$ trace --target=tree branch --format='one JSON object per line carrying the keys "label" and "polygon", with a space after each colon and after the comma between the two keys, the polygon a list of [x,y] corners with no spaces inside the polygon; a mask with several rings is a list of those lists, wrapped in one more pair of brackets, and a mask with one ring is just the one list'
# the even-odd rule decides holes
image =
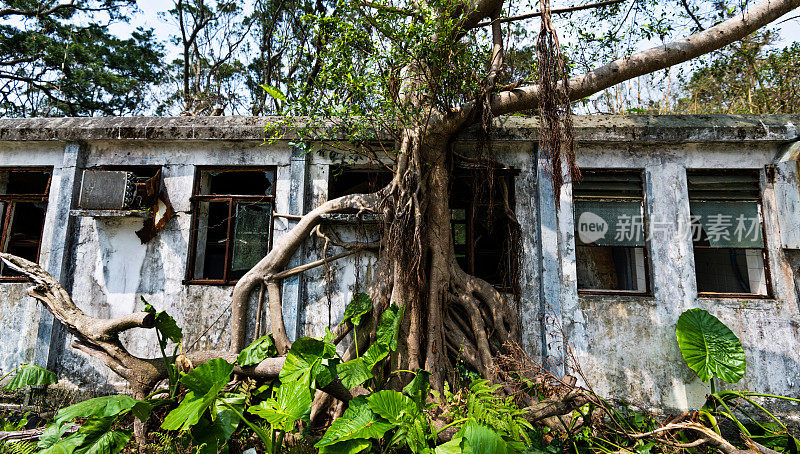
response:
{"label": "tree branch", "polygon": [[[562,14],[587,9],[602,7],[624,2],[625,0],[609,0],[600,2],[564,8],[551,9],[550,14]],[[481,22],[475,25],[475,28],[492,25],[494,23],[505,23],[533,18],[541,16],[543,12],[539,11],[537,12],[503,18],[498,18],[491,21],[487,21]]]}
{"label": "tree branch", "polygon": [[[296,226],[283,235],[268,254],[239,280],[233,290],[231,324],[232,332],[230,350],[237,353],[245,346],[246,338],[246,317],[250,292],[263,281],[269,281],[287,265],[291,257],[314,228],[323,220],[322,214],[351,211],[368,211],[377,212],[383,195],[379,192],[371,194],[356,194],[344,196],[324,203],[317,208],[305,215],[298,222]],[[273,326],[273,335],[275,326],[284,323],[281,316],[280,320],[276,319],[272,320]],[[273,307],[273,294],[275,289],[269,293],[270,301],[270,307]]]}
{"label": "tree branch", "polygon": [[[661,46],[654,47],[614,61],[582,75],[571,78],[568,82],[570,100],[578,100],[584,98],[627,80],[681,63],[721,48],[746,36],[800,6],[800,0],[765,0],[739,15],[703,31]],[[532,85],[499,93],[492,98],[492,111],[498,115],[536,108],[539,100],[539,85]],[[474,103],[468,103],[451,114],[451,121],[464,121],[474,107]]]}

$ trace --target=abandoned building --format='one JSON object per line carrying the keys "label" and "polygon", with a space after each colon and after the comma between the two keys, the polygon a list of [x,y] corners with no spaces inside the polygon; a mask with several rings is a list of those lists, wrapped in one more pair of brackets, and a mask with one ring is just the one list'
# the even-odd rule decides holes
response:
{"label": "abandoned building", "polygon": [[[735,387],[797,397],[800,386],[800,303],[798,295],[800,256],[799,116],[631,116],[575,117],[576,153],[583,180],[563,185],[557,200],[537,147],[537,120],[519,117],[497,119],[493,140],[494,155],[509,168],[492,177],[506,179],[521,232],[521,263],[516,284],[503,271],[510,247],[502,222],[471,196],[482,183],[465,170],[457,170],[451,203],[454,243],[461,266],[505,291],[519,284],[523,346],[531,356],[557,365],[573,355],[588,383],[601,395],[623,396],[652,407],[689,408],[700,406],[708,389],[683,362],[675,338],[675,325],[682,311],[699,306],[720,318],[739,336],[747,354],[747,373]],[[143,300],[172,314],[184,329],[184,348],[227,348],[232,284],[269,251],[271,245],[302,215],[328,198],[378,187],[387,175],[356,164],[343,169],[326,150],[305,154],[289,138],[264,144],[264,118],[230,117],[184,118],[0,119],[0,218],[2,250],[38,262],[64,285],[78,305],[93,316],[112,317],[143,310]],[[84,388],[108,389],[123,382],[99,362],[69,348],[69,340],[37,302],[26,295],[27,284],[5,266],[0,269],[0,368],[4,373],[21,362],[34,362],[57,372],[62,380]],[[363,251],[285,280],[283,291],[288,337],[317,336],[341,320],[344,305],[373,278],[375,256]],[[376,233],[368,221],[344,217],[326,219],[344,237],[363,238]],[[134,329],[124,341],[139,356],[158,357],[154,333]],[[311,238],[292,261],[294,266],[338,253]],[[475,152],[476,139],[466,132],[454,147],[465,156]],[[268,329],[256,304],[251,304],[253,334]]]}

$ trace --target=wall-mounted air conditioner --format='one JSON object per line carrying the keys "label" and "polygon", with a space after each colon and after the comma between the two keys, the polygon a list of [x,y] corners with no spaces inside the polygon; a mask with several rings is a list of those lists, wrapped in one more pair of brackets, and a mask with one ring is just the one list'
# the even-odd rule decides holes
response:
{"label": "wall-mounted air conditioner", "polygon": [[86,210],[127,210],[132,208],[136,199],[136,178],[133,172],[101,170],[85,170],[83,174],[79,202],[79,208]]}

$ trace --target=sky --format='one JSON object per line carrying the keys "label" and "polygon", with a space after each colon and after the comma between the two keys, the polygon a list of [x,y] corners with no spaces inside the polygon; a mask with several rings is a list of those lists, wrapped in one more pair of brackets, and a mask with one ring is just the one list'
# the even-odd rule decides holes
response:
{"label": "sky", "polygon": [[[114,32],[120,35],[126,34],[131,27],[138,27],[153,28],[159,40],[166,43],[172,33],[176,32],[174,25],[169,23],[165,18],[159,16],[158,12],[165,13],[174,5],[172,0],[137,0],[138,11],[132,19],[130,24],[116,24],[113,28]],[[784,47],[794,42],[800,42],[800,10],[795,10],[774,22],[768,28],[780,30],[781,39],[775,47]],[[178,50],[173,46],[168,45],[167,52],[168,61],[178,56]],[[552,3],[552,7],[559,7],[557,0]],[[558,26],[558,19],[553,22]]]}

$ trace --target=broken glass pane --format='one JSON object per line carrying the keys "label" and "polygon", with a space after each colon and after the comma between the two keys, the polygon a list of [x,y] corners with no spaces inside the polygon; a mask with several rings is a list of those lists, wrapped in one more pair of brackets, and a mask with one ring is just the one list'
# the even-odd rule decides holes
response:
{"label": "broken glass pane", "polygon": [[750,201],[692,201],[690,205],[693,227],[693,240],[697,243],[714,247],[749,248],[762,248],[764,244],[762,234],[761,219],[758,202]]}
{"label": "broken glass pane", "polygon": [[236,206],[233,245],[233,253],[231,269],[234,279],[241,277],[264,257],[269,251],[272,209],[272,203],[238,203]]}

